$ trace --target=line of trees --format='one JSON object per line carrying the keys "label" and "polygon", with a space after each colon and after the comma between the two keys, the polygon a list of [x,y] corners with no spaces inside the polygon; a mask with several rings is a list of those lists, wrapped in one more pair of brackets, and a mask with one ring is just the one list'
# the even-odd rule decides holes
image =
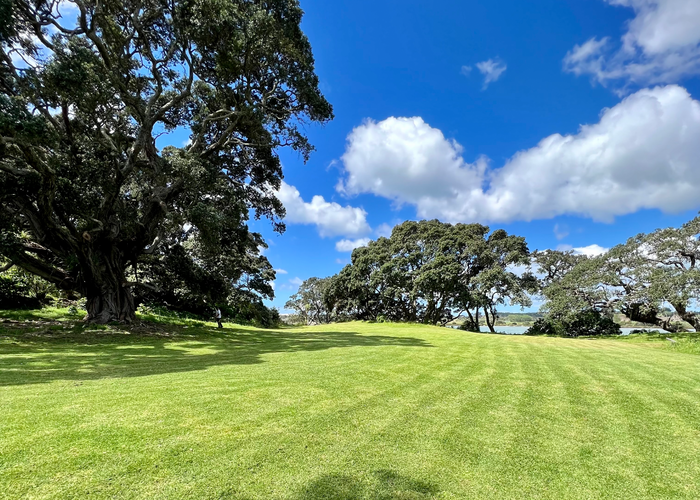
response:
{"label": "line of trees", "polygon": [[530,264],[530,252],[523,237],[509,235],[501,229],[491,232],[487,226],[476,224],[450,224],[433,220],[418,222],[408,221],[394,228],[390,238],[381,238],[353,251],[352,262],[337,275],[324,279],[312,278],[303,283],[298,291],[285,306],[295,310],[303,321],[320,323],[346,318],[366,320],[405,321],[443,325],[461,315],[468,317],[467,328],[478,328],[482,319],[493,332],[498,307],[505,304],[531,305],[531,295],[537,291],[537,280],[530,272],[518,273],[516,267]]}
{"label": "line of trees", "polygon": [[421,322],[428,324],[443,325],[461,316],[466,318],[462,328],[478,332],[482,321],[493,332],[499,306],[507,305],[531,306],[534,295],[542,300],[545,317],[537,320],[529,332],[533,334],[584,335],[619,334],[619,325],[612,320],[617,312],[631,320],[677,332],[691,327],[700,331],[700,312],[697,307],[700,293],[700,216],[678,228],[668,228],[638,235],[598,256],[577,255],[572,251],[547,250],[530,253],[524,238],[478,224],[447,224],[436,220],[404,223],[394,228],[390,238],[381,238],[353,251],[351,263],[333,277],[307,279],[284,307],[295,310],[301,322],[322,323],[347,319]]}

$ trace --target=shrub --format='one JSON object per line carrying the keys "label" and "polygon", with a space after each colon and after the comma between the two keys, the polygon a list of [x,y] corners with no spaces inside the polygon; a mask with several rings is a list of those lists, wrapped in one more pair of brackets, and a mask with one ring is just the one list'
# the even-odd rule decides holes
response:
{"label": "shrub", "polygon": [[480,332],[479,324],[475,322],[470,319],[466,319],[463,323],[459,325],[459,329],[462,330],[472,332]]}
{"label": "shrub", "polygon": [[566,336],[574,337],[587,336],[621,335],[620,326],[609,317],[602,314],[596,310],[585,310],[574,314],[565,318],[557,318],[547,317],[538,319],[525,333],[527,335],[543,335]]}
{"label": "shrub", "polygon": [[583,336],[593,336],[616,335],[620,335],[621,331],[619,325],[610,318],[601,314],[598,310],[586,310],[577,314],[570,320],[566,323],[567,334],[574,337]]}
{"label": "shrub", "polygon": [[540,318],[535,321],[531,327],[526,330],[525,335],[551,335],[560,336],[564,335],[565,330],[562,322],[558,320],[550,318]]}

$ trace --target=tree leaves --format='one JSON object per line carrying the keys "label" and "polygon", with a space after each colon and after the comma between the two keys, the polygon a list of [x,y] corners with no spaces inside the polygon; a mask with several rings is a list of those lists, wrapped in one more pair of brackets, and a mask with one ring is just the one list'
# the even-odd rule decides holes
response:
{"label": "tree leaves", "polygon": [[[59,14],[54,1],[16,1],[9,6],[0,3],[0,137],[0,197],[6,242],[15,241],[19,233],[42,246],[42,253],[23,246],[3,245],[2,255],[64,288],[75,289],[93,299],[101,295],[119,298],[124,284],[139,274],[139,286],[168,287],[165,275],[186,288],[189,278],[198,301],[224,301],[243,296],[272,297],[272,268],[258,250],[265,245],[260,236],[247,231],[249,213],[270,219],[276,231],[283,231],[284,208],[275,194],[283,175],[276,148],[290,145],[306,159],[313,148],[298,127],[305,121],[328,121],[333,111],[319,90],[310,46],[299,25],[302,13],[296,0],[250,2],[243,0],[114,0],[77,2],[77,23],[73,24]],[[157,136],[181,126],[192,132],[188,146],[157,149]],[[193,284],[204,277],[219,285],[208,288]],[[17,53],[35,62],[28,67],[20,63]],[[175,261],[179,268],[165,271]]]}
{"label": "tree leaves", "polygon": [[625,243],[614,247],[605,254],[591,258],[559,252],[538,253],[535,257],[541,271],[545,274],[543,294],[547,300],[545,308],[552,316],[561,318],[587,310],[599,311],[610,316],[616,312],[624,313],[630,320],[653,324],[669,331],[678,331],[685,328],[683,320],[698,330],[700,326],[700,315],[696,311],[700,294],[700,217],[696,217],[679,228],[660,229],[648,234],[641,234],[631,238]]}
{"label": "tree leaves", "polygon": [[395,227],[390,238],[381,238],[353,251],[352,263],[332,278],[326,292],[326,305],[330,311],[352,315],[361,319],[375,319],[380,316],[393,321],[417,321],[433,324],[444,324],[465,312],[478,318],[478,310],[488,311],[487,321],[492,328],[498,306],[506,303],[528,305],[530,301],[528,293],[536,290],[536,282],[531,274],[516,275],[511,266],[529,264],[529,252],[524,238],[509,235],[501,229],[489,234],[489,228],[479,224],[448,224],[435,220],[418,222],[408,221]]}

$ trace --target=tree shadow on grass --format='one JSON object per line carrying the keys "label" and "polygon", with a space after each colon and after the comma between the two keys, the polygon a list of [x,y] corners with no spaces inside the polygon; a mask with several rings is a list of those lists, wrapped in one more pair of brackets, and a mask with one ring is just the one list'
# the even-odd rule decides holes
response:
{"label": "tree shadow on grass", "polygon": [[309,484],[300,492],[292,498],[300,500],[319,500],[323,499],[334,500],[421,500],[435,498],[439,491],[435,484],[407,477],[390,470],[379,470],[366,477],[361,479],[346,475],[338,474],[324,475]]}
{"label": "tree shadow on grass", "polygon": [[187,329],[172,326],[167,333],[135,334],[131,332],[116,332],[112,330],[92,330],[85,332],[77,326],[73,330],[8,333],[8,329],[0,331],[0,386],[19,385],[50,382],[56,380],[89,380],[103,378],[134,377],[158,374],[202,370],[212,366],[235,364],[253,364],[265,362],[260,356],[271,353],[314,351],[336,348],[367,346],[433,347],[429,343],[417,338],[365,335],[353,331],[331,332],[297,332],[285,330],[251,330],[235,328],[220,330],[211,328]]}

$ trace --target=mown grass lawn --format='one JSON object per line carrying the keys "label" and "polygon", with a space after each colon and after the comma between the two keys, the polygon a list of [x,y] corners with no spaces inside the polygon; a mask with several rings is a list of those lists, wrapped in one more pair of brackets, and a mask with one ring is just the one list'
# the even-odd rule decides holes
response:
{"label": "mown grass lawn", "polygon": [[348,323],[329,326],[264,330],[229,325],[224,331],[196,323],[156,324],[144,332],[85,328],[70,322],[58,323],[54,314],[50,323],[0,323],[0,498],[387,499],[538,498],[700,498],[700,356],[668,349],[659,343],[483,335],[414,325]]}

